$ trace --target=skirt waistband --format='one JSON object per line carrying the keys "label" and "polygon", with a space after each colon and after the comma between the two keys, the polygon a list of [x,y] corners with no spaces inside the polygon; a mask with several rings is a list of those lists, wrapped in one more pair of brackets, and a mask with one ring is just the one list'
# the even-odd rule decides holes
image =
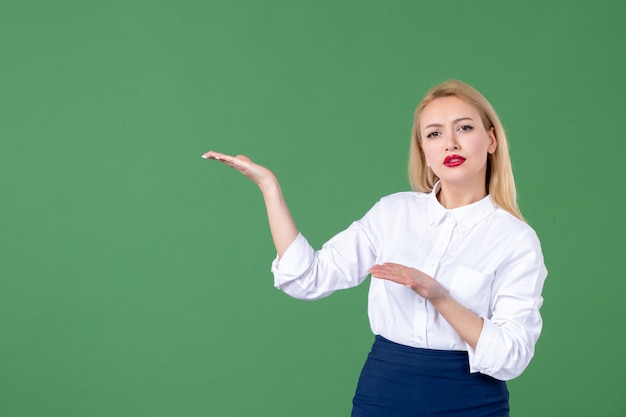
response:
{"label": "skirt waistband", "polygon": [[361,373],[353,402],[352,417],[391,417],[440,416],[473,417],[484,416],[509,417],[508,394],[506,383],[482,374],[469,372],[468,352],[462,351],[449,351],[418,348],[398,344],[377,335],[372,348]]}
{"label": "skirt waistband", "polygon": [[420,348],[399,344],[389,340],[377,334],[369,356],[381,359],[387,362],[422,368],[424,372],[430,373],[451,372],[456,372],[469,373],[469,357],[467,351],[455,351]]}

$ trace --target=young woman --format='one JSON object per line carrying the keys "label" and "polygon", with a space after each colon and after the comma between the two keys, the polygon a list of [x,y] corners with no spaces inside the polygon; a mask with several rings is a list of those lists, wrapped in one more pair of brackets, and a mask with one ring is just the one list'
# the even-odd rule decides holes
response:
{"label": "young woman", "polygon": [[383,198],[361,218],[316,251],[298,231],[272,172],[241,155],[235,157],[211,151],[202,156],[219,161],[238,170],[258,185],[264,197],[271,231],[278,255],[272,265],[276,286],[297,299],[318,299],[338,290],[359,285],[371,274],[368,314],[375,341],[361,374],[353,401],[352,417],[395,416],[509,416],[508,393],[505,381],[519,376],[531,360],[542,325],[540,313],[542,287],[547,274],[539,242],[533,229],[525,223],[516,203],[516,193],[504,130],[492,106],[477,90],[460,81],[449,81],[431,89],[416,109],[410,148],[409,177],[414,191],[394,194]]}

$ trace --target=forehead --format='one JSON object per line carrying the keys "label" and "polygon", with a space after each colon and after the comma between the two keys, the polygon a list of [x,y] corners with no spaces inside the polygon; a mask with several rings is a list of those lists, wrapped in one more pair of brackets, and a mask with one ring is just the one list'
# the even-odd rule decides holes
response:
{"label": "forehead", "polygon": [[432,124],[442,124],[463,118],[469,118],[476,121],[481,120],[480,113],[474,106],[463,100],[455,96],[444,97],[436,98],[423,109],[420,119],[420,129]]}

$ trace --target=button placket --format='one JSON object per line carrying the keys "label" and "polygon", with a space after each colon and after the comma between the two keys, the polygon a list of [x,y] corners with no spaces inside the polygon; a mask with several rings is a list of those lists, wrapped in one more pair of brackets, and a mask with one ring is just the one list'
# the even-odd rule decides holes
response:
{"label": "button placket", "polygon": [[[440,226],[439,234],[434,244],[425,261],[423,272],[434,278],[441,260],[446,252],[451,241],[456,225],[456,221],[452,216],[448,214]],[[415,303],[415,322],[414,335],[417,345],[421,347],[428,347],[428,335],[426,330],[428,319],[428,303],[421,297],[417,295]],[[435,222],[430,222],[431,226],[435,226]]]}
{"label": "button placket", "polygon": [[431,276],[434,276],[438,266],[443,256],[446,252],[452,237],[453,232],[455,228],[456,223],[452,217],[448,215],[441,226],[438,239],[430,252],[426,261],[426,267],[423,272]]}

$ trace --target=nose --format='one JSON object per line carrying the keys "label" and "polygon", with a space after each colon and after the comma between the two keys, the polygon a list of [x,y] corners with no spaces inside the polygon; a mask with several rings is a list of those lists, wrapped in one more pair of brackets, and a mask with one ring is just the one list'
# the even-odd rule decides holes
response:
{"label": "nose", "polygon": [[447,135],[445,143],[445,150],[448,151],[458,150],[460,148],[459,144],[457,140],[456,133],[453,129],[451,134]]}

